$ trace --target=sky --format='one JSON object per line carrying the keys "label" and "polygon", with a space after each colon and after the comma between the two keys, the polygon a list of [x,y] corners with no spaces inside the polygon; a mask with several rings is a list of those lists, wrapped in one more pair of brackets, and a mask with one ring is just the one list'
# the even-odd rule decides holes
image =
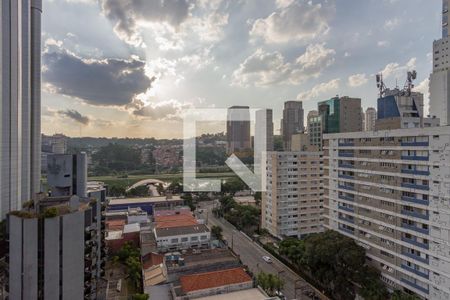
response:
{"label": "sky", "polygon": [[[301,100],[306,113],[317,108],[317,102],[339,95],[361,98],[363,108],[376,107],[377,91],[374,74],[382,72],[388,87],[404,86],[407,70],[417,69],[416,90],[423,92],[428,103],[428,78],[432,68],[432,42],[441,36],[441,0],[131,0],[44,0],[42,20],[42,129],[45,134],[63,133],[69,136],[181,138],[183,132],[182,113],[191,108],[226,108],[233,105],[247,105],[253,108],[272,108],[274,113],[275,134],[279,134],[280,121],[284,100]],[[211,132],[224,131],[224,123],[214,122],[204,129]]]}

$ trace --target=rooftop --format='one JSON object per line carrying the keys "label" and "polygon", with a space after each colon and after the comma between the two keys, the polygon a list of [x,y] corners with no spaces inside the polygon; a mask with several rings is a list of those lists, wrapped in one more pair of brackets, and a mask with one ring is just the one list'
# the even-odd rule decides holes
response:
{"label": "rooftop", "polygon": [[122,230],[116,230],[114,231],[108,231],[106,236],[105,239],[106,240],[114,240],[121,239],[122,237]]}
{"label": "rooftop", "polygon": [[[201,298],[197,298],[197,300],[224,300],[235,299],[256,300],[264,300],[271,299],[271,298],[266,296],[260,289],[256,288],[251,288],[253,289],[248,289],[229,293],[210,296],[203,297]],[[272,298],[275,299],[277,298]]]}
{"label": "rooftop", "polygon": [[236,268],[232,269],[218,271],[198,274],[188,275],[180,277],[181,286],[184,293],[224,286],[252,281],[252,278],[245,272],[243,268]]}
{"label": "rooftop", "polygon": [[126,223],[125,220],[120,219],[118,220],[107,220],[106,219],[105,224],[108,230],[112,231],[117,230],[123,230],[124,227]]}
{"label": "rooftop", "polygon": [[168,199],[164,196],[160,196],[156,197],[146,197],[126,198],[118,198],[109,200],[109,205],[119,205],[136,204],[143,203],[141,204],[152,203],[156,203],[167,202],[178,201],[183,200],[178,196],[173,196],[169,199]]}
{"label": "rooftop", "polygon": [[194,216],[193,217],[191,213],[188,214],[184,213],[182,214],[168,215],[160,216],[156,216],[155,219],[156,224],[156,228],[164,228],[181,227],[186,226],[197,225],[198,223]]}
{"label": "rooftop", "polygon": [[198,225],[194,225],[179,227],[159,228],[155,228],[156,237],[164,237],[180,235],[196,234],[201,233],[205,233],[209,232],[209,230],[207,226],[203,224],[196,224]]}
{"label": "rooftop", "polygon": [[140,227],[139,223],[133,223],[131,224],[126,224],[123,229],[123,232],[124,234],[134,232],[140,232]]}

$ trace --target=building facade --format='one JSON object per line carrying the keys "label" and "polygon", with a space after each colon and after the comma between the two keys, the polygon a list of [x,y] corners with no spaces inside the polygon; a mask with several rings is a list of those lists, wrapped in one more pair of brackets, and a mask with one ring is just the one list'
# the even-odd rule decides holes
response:
{"label": "building facade", "polygon": [[60,299],[97,299],[99,279],[105,276],[104,271],[106,257],[103,240],[102,229],[102,203],[94,198],[81,198],[77,196],[70,197],[60,197],[40,198],[20,211],[13,211],[8,216],[9,240],[9,295],[10,299],[24,300],[35,299],[55,300]]}
{"label": "building facade", "polygon": [[82,152],[78,154],[50,154],[47,158],[47,181],[52,196],[62,196],[77,195],[85,198],[87,190],[87,157],[86,153]]}
{"label": "building facade", "polygon": [[[255,143],[254,149],[264,149],[264,151],[273,151],[273,133],[274,129],[273,122],[273,113],[272,109],[264,109],[256,111],[255,128]],[[263,141],[265,139],[265,143],[261,145],[257,145],[255,144]]]}
{"label": "building facade", "polygon": [[250,126],[250,114],[248,106],[233,106],[228,109],[227,120],[227,153],[237,153],[245,151],[251,149]]}
{"label": "building facade", "polygon": [[375,126],[377,118],[377,112],[375,108],[371,107],[370,107],[366,109],[365,116],[365,131],[371,131],[375,130]]}
{"label": "building facade", "polygon": [[21,209],[21,203],[29,200],[36,193],[40,192],[41,118],[40,80],[41,72],[41,21],[42,5],[41,0],[2,0],[0,6],[0,16],[1,53],[0,68],[1,72],[0,125],[0,215],[3,220],[9,211]]}
{"label": "building facade", "polygon": [[322,163],[322,153],[317,151],[311,152],[300,151],[298,152],[267,152],[267,168],[266,191],[262,195],[261,213],[262,217],[262,227],[268,230],[272,235],[280,238],[289,237],[296,237],[301,238],[308,234],[322,231],[322,219],[321,214],[323,211],[322,205],[323,200]]}
{"label": "building facade", "polygon": [[430,92],[430,115],[435,116],[440,119],[440,125],[444,126],[446,125],[450,125],[450,96],[449,92],[450,80],[450,72],[449,68],[450,64],[448,58],[450,51],[448,47],[450,38],[448,34],[448,16],[449,0],[443,0],[442,13],[442,38],[433,42],[433,70],[430,76],[429,90]]}
{"label": "building facade", "polygon": [[433,128],[416,128],[333,134],[325,135],[324,157],[325,187],[324,191],[325,227],[339,232],[354,239],[358,244],[365,248],[368,261],[381,272],[381,278],[391,290],[400,289],[417,295],[425,299],[450,299],[450,176],[450,127],[435,127]]}
{"label": "building facade", "polygon": [[304,112],[303,107],[301,101],[287,101],[284,103],[283,116],[281,123],[281,131],[283,138],[283,146],[285,151],[290,151],[292,135],[304,132]]}
{"label": "building facade", "polygon": [[318,110],[321,117],[322,125],[322,133],[355,132],[362,131],[361,99],[357,98],[343,97],[334,97],[329,100],[323,101],[318,103]]}
{"label": "building facade", "polygon": [[318,146],[320,151],[322,150],[323,132],[323,130],[322,117],[318,115],[319,116],[315,116],[308,119],[308,133],[310,140],[310,144],[313,145]]}

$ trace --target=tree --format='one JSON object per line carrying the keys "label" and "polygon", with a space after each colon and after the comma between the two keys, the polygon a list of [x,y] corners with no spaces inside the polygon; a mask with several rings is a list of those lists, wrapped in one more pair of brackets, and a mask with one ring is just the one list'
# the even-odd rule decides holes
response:
{"label": "tree", "polygon": [[392,294],[390,299],[393,300],[420,300],[420,298],[414,295],[407,294],[403,292],[400,290],[395,290],[393,294]]}
{"label": "tree", "polygon": [[248,189],[247,185],[239,178],[237,177],[233,177],[222,182],[221,190],[223,194],[227,194],[234,195],[236,192]]}
{"label": "tree", "polygon": [[132,296],[132,300],[147,300],[149,299],[149,295],[147,294],[135,294],[133,295]]}
{"label": "tree", "polygon": [[138,186],[129,190],[130,191],[126,192],[126,196],[133,197],[144,197],[149,195],[148,187],[144,185],[140,186]]}
{"label": "tree", "polygon": [[269,273],[261,272],[257,275],[257,284],[266,292],[271,296],[275,295],[275,291],[279,291],[283,288],[284,284],[284,283],[279,277],[274,275],[274,274]]}
{"label": "tree", "polygon": [[222,236],[223,229],[219,226],[213,225],[211,228],[211,233],[216,239],[221,240],[223,239],[223,234]]}
{"label": "tree", "polygon": [[179,194],[183,192],[183,186],[179,179],[176,179],[171,182],[167,188],[167,190],[173,193],[174,194]]}
{"label": "tree", "polygon": [[108,189],[108,196],[113,197],[117,197],[124,196],[126,193],[126,189],[124,186],[120,185],[111,185]]}

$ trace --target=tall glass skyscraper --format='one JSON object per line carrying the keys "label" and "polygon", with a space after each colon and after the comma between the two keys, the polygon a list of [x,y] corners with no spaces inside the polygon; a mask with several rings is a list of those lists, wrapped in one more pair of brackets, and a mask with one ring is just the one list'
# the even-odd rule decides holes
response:
{"label": "tall glass skyscraper", "polygon": [[40,128],[41,101],[40,97],[41,65],[41,22],[42,0],[2,0],[0,6],[1,59],[0,64],[1,75],[0,122],[0,215],[2,220],[9,211],[20,209],[21,203],[30,199],[40,188]]}

